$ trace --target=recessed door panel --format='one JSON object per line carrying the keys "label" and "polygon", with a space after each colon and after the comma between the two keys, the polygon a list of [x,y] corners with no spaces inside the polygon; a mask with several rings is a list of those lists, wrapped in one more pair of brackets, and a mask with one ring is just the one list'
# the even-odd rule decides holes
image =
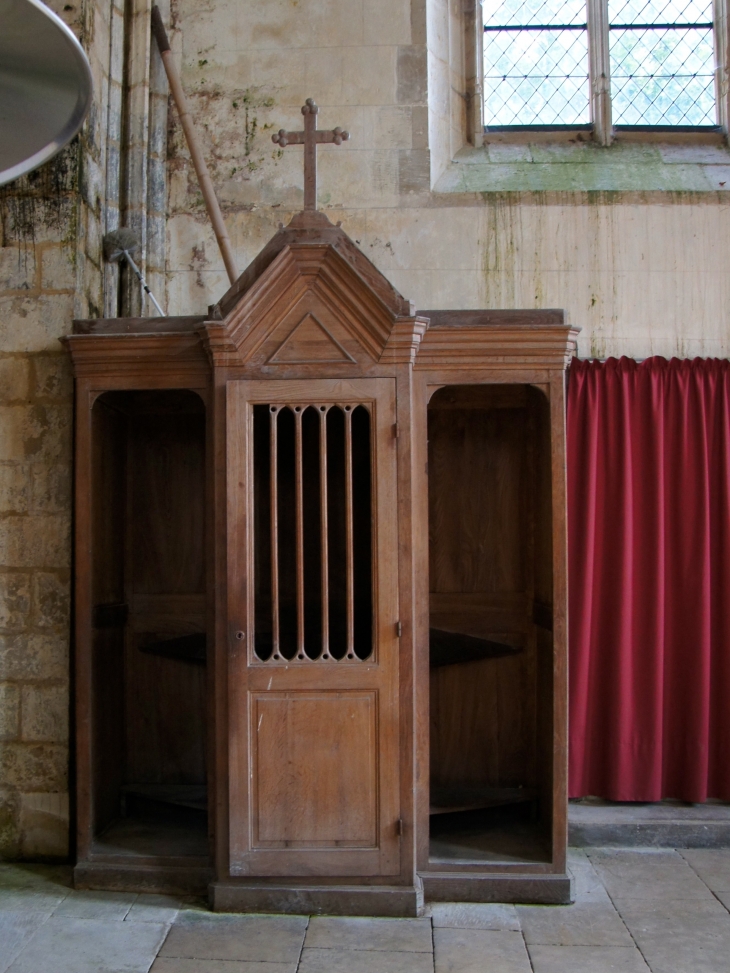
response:
{"label": "recessed door panel", "polygon": [[352,380],[232,382],[228,383],[229,587],[231,650],[229,674],[231,873],[243,875],[395,875],[399,870],[398,640],[395,409],[395,382],[388,379]]}
{"label": "recessed door panel", "polygon": [[252,699],[253,775],[257,799],[253,817],[254,847],[329,847],[377,848],[377,692],[345,692],[323,691],[256,694]]}

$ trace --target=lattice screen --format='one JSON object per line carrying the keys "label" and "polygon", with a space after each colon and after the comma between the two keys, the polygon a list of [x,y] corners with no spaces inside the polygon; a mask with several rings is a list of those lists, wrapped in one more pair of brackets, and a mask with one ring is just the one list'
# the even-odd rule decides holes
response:
{"label": "lattice screen", "polygon": [[260,661],[324,662],[365,660],[373,652],[372,497],[371,415],[363,404],[292,404],[254,405],[254,503],[255,653]]}

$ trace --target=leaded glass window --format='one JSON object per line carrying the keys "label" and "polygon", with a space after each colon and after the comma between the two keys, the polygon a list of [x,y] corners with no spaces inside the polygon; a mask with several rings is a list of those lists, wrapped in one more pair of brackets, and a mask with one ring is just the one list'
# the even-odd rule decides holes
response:
{"label": "leaded glass window", "polygon": [[714,65],[712,0],[609,0],[609,39],[613,119],[614,125],[677,126],[715,125]]}
{"label": "leaded glass window", "polygon": [[586,8],[584,0],[484,0],[484,77],[486,120],[488,126],[571,125],[590,123]]}
{"label": "leaded glass window", "polygon": [[[484,115],[487,128],[589,126],[591,122],[591,84],[598,90],[610,74],[611,103],[607,121],[618,127],[715,127],[716,121],[712,0],[483,0],[484,54]],[[606,49],[605,63],[599,63],[601,49]]]}

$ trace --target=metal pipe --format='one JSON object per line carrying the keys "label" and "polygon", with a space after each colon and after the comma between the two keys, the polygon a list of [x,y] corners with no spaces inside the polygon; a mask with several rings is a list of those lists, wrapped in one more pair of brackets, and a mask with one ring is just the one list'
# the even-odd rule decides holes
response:
{"label": "metal pipe", "polygon": [[128,251],[123,249],[122,253],[133,271],[136,275],[142,289],[149,297],[160,315],[164,317],[164,312],[149,287],[143,275]]}

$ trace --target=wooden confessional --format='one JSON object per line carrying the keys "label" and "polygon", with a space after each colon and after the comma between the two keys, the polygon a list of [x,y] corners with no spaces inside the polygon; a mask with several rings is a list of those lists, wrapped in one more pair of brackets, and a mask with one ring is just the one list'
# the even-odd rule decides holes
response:
{"label": "wooden confessional", "polygon": [[282,228],[207,316],[77,321],[67,342],[76,375],[75,652],[77,886],[109,889],[208,890],[217,910],[416,915],[426,900],[566,902],[566,560],[564,462],[564,372],[576,335],[557,311],[414,311],[338,226],[310,208]]}

